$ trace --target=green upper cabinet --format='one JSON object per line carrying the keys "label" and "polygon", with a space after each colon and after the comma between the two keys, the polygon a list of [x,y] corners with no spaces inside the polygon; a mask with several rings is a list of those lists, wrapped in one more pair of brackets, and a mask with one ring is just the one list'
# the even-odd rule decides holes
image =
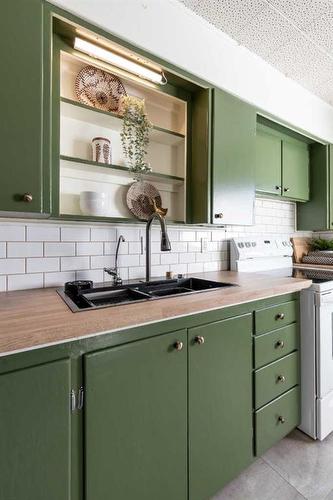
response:
{"label": "green upper cabinet", "polygon": [[212,222],[219,224],[229,224],[252,225],[254,214],[255,182],[255,148],[256,126],[256,114],[255,109],[246,103],[219,89],[214,89],[213,96],[212,127]]}
{"label": "green upper cabinet", "polygon": [[311,141],[297,133],[268,120],[258,115],[256,139],[256,191],[259,193],[277,196],[290,199],[297,201],[309,201],[309,145]]}
{"label": "green upper cabinet", "polygon": [[310,201],[306,204],[298,206],[297,219],[297,228],[300,230],[332,230],[333,226],[333,145],[317,144],[310,145],[310,190],[311,194]]}
{"label": "green upper cabinet", "polygon": [[299,141],[294,141],[282,140],[282,173],[283,189],[282,196],[302,201],[306,201],[309,200],[309,149],[307,144]]}
{"label": "green upper cabinet", "polygon": [[274,134],[271,134],[270,131],[258,125],[256,139],[256,191],[263,192],[269,194],[280,195],[282,187],[281,154],[282,156],[281,139]]}
{"label": "green upper cabinet", "polygon": [[211,497],[252,461],[252,454],[252,314],[241,316],[189,329],[189,499],[194,500],[203,500]]}
{"label": "green upper cabinet", "polygon": [[42,170],[43,82],[42,72],[43,66],[43,6],[41,0],[5,0],[1,10],[1,34],[0,55],[2,67],[6,69],[2,79],[0,132],[2,153],[1,158],[0,211],[41,213],[43,209],[42,199],[43,185]]}
{"label": "green upper cabinet", "polygon": [[0,455],[0,468],[1,472],[0,489],[0,499],[5,500],[70,500],[70,451],[71,447],[69,398],[70,392],[70,361],[66,359],[0,375],[0,434],[1,438]]}
{"label": "green upper cabinet", "polygon": [[85,414],[85,454],[86,500],[104,500],[108,498],[126,500],[183,500],[187,498],[187,347],[186,330],[124,345],[91,354],[85,356],[86,399]]}

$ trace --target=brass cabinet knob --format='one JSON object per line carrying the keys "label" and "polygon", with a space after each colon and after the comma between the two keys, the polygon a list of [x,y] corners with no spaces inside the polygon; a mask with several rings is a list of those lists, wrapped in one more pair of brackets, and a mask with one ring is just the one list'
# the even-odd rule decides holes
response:
{"label": "brass cabinet knob", "polygon": [[280,374],[277,378],[277,382],[279,382],[284,383],[286,380],[285,376],[281,375]]}
{"label": "brass cabinet knob", "polygon": [[284,424],[286,420],[285,419],[283,416],[279,416],[278,418],[278,422],[282,424]]}
{"label": "brass cabinet knob", "polygon": [[203,336],[196,336],[194,340],[196,341],[194,342],[200,345],[204,344],[205,340]]}
{"label": "brass cabinet knob", "polygon": [[31,193],[25,193],[23,196],[23,200],[24,202],[28,202],[29,203],[33,201],[33,197]]}
{"label": "brass cabinet knob", "polygon": [[283,320],[285,318],[285,314],[283,313],[279,313],[276,315],[276,319],[279,320]]}
{"label": "brass cabinet knob", "polygon": [[282,340],[278,340],[275,345],[276,348],[280,348],[283,349],[284,347],[284,341]]}
{"label": "brass cabinet knob", "polygon": [[174,344],[174,346],[175,350],[180,351],[183,349],[183,342],[179,341],[176,341]]}
{"label": "brass cabinet knob", "polygon": [[223,213],[215,213],[214,215],[215,219],[222,219],[223,217]]}
{"label": "brass cabinet knob", "polygon": [[275,187],[276,190],[281,190],[282,187],[277,185]]}
{"label": "brass cabinet knob", "polygon": [[284,192],[289,192],[290,190],[290,188],[284,188]]}

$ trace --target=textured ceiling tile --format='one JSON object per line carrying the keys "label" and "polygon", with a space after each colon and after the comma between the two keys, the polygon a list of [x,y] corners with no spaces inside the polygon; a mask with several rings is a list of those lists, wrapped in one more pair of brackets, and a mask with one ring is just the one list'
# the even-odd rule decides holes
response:
{"label": "textured ceiling tile", "polygon": [[324,82],[323,82],[319,85],[315,87],[314,88],[313,90],[316,95],[331,104],[333,104],[333,78],[328,81]]}
{"label": "textured ceiling tile", "polygon": [[312,23],[315,18],[323,16],[330,12],[333,12],[333,4],[331,0],[266,0],[272,5],[292,21],[299,27],[302,28]]}
{"label": "textured ceiling tile", "polygon": [[304,29],[304,32],[316,43],[321,46],[328,51],[333,53],[333,13],[327,14],[316,19]]}
{"label": "textured ceiling tile", "polygon": [[296,28],[278,13],[267,6],[266,8],[260,12],[260,14],[253,18],[240,33],[238,37],[238,41],[249,49],[255,52],[265,58],[269,54],[277,50],[282,46],[289,44],[293,39],[299,35],[298,29]]}

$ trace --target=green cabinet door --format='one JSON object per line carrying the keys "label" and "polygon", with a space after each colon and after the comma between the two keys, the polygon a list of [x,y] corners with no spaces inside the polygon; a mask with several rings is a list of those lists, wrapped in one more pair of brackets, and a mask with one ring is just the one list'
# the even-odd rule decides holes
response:
{"label": "green cabinet door", "polygon": [[256,191],[277,195],[281,195],[282,185],[282,177],[281,160],[282,162],[281,139],[276,134],[272,134],[268,131],[258,126],[256,138]]}
{"label": "green cabinet door", "polygon": [[219,490],[251,462],[252,456],[252,314],[241,316],[189,329],[189,500],[206,500]]}
{"label": "green cabinet door", "polygon": [[309,200],[309,149],[307,144],[299,141],[292,141],[282,140],[282,173],[283,189],[282,196],[302,201],[306,201]]}
{"label": "green cabinet door", "polygon": [[230,224],[253,225],[255,190],[255,149],[256,127],[256,110],[246,103],[216,88],[213,93],[212,157],[212,222],[218,224]]}
{"label": "green cabinet door", "polygon": [[86,355],[85,360],[86,403],[85,410],[85,454],[86,500],[104,500],[108,499],[131,500],[185,500],[187,496],[187,360],[186,331],[179,331],[150,339],[135,342]]}
{"label": "green cabinet door", "polygon": [[[1,110],[0,131],[1,156],[0,165],[0,211],[23,212],[42,212],[42,206],[42,101],[42,41],[43,27],[42,0],[4,0],[1,10],[1,29],[0,60],[4,71],[1,79],[0,106]],[[24,201],[24,193],[32,194],[32,202]]]}
{"label": "green cabinet door", "polygon": [[4,374],[0,376],[0,466],[1,473],[0,486],[0,499],[5,500],[70,500],[70,410],[69,406],[70,384],[70,360],[61,360],[55,362]]}

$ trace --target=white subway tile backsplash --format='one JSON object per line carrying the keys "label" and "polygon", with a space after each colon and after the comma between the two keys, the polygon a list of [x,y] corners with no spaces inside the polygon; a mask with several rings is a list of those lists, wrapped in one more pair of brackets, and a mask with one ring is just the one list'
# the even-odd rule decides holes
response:
{"label": "white subway tile backsplash", "polygon": [[103,243],[101,242],[78,242],[76,245],[76,252],[78,256],[100,255],[103,255]]}
{"label": "white subway tile backsplash", "polygon": [[86,256],[82,257],[61,257],[61,271],[80,270],[85,270],[90,268],[90,257]]}
{"label": "white subway tile backsplash", "polygon": [[39,242],[48,241],[60,241],[60,228],[56,226],[48,226],[36,224],[35,225],[27,227],[27,241],[41,241]]}
{"label": "white subway tile backsplash", "polygon": [[70,241],[74,242],[81,241],[90,241],[90,229],[89,227],[81,226],[72,226],[70,227],[62,227],[61,230],[61,241]]}
{"label": "white subway tile backsplash", "polygon": [[39,274],[28,274],[12,275],[8,276],[8,291],[23,289],[42,288],[44,283],[43,278],[43,274],[41,273]]}
{"label": "white subway tile backsplash", "polygon": [[39,257],[43,256],[43,242],[8,242],[7,245],[7,257]]}
{"label": "white subway tile backsplash", "polygon": [[25,241],[25,226],[20,225],[2,224],[0,226],[0,241]]}
{"label": "white subway tile backsplash", "polygon": [[60,259],[56,257],[48,257],[44,258],[28,258],[27,261],[27,270],[26,268],[27,273],[42,272],[52,272],[59,271],[60,269]]}
{"label": "white subway tile backsplash", "polygon": [[103,241],[101,242],[108,241],[116,241],[117,237],[117,232],[115,228],[108,228],[94,227],[92,228],[91,229],[91,241]]}
{"label": "white subway tile backsplash", "polygon": [[0,259],[0,275],[18,274],[26,272],[25,271],[25,260],[23,259]]}
{"label": "white subway tile backsplash", "polygon": [[44,255],[47,256],[59,256],[57,257],[74,256],[75,254],[75,243],[61,243],[63,242],[58,243],[54,243],[46,242],[44,245]]}
{"label": "white subway tile backsplash", "polygon": [[[67,281],[78,279],[91,279],[96,282],[102,281],[109,282],[112,278],[102,271],[104,267],[112,267],[114,263],[117,239],[122,234],[127,241],[120,245],[119,272],[123,280],[145,278],[145,252],[141,254],[141,235],[145,245],[145,226],[139,225],[134,227],[122,225],[90,225],[77,223],[59,224],[34,221],[16,222],[11,221],[0,222],[0,291],[41,286],[61,286]],[[295,233],[295,203],[261,198],[256,200],[255,226],[202,227],[198,226],[169,227],[168,232],[172,248],[172,252],[160,252],[160,229],[158,224],[154,224],[151,230],[151,254],[152,276],[163,278],[168,270],[176,274],[196,273],[229,268],[229,238],[249,235],[258,236],[269,235],[273,237],[282,236],[288,238]],[[201,248],[201,239],[206,239],[206,248]],[[308,236],[313,233],[301,232],[301,236]]]}

